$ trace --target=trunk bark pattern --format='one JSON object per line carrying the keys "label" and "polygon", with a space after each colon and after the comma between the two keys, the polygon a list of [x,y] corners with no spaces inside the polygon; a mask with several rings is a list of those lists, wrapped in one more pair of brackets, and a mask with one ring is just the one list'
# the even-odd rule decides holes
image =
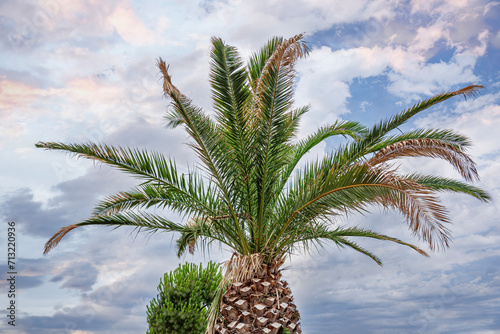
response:
{"label": "trunk bark pattern", "polygon": [[228,288],[222,297],[221,306],[221,313],[215,325],[215,334],[300,334],[301,332],[299,320],[300,316],[296,306],[293,302],[293,297],[287,282],[281,279],[281,271],[277,269],[267,267],[264,269],[258,270],[254,277],[242,282],[233,282]]}

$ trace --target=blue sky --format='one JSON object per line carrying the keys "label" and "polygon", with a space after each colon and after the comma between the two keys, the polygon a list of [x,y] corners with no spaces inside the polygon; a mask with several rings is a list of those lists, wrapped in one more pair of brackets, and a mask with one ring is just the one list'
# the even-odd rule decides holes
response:
{"label": "blue sky", "polygon": [[[498,333],[500,329],[500,230],[498,208],[500,160],[500,2],[471,0],[279,1],[130,1],[29,0],[0,2],[0,183],[1,249],[5,249],[6,221],[18,222],[18,324],[14,333],[61,334],[141,333],[147,329],[145,311],[163,274],[184,262],[225,261],[229,255],[224,248],[177,259],[172,234],[137,235],[128,230],[91,227],[75,230],[48,256],[41,255],[45,241],[60,228],[87,218],[98,198],[132,187],[136,181],[105,166],[34,148],[37,141],[85,142],[92,141],[149,148],[164,152],[185,169],[196,161],[185,145],[186,135],[180,130],[165,129],[163,117],[168,103],[162,96],[155,60],[160,56],[168,62],[176,85],[205,109],[211,109],[208,79],[210,36],[218,36],[238,48],[245,59],[274,35],[289,37],[304,31],[312,50],[310,56],[297,65],[296,105],[310,104],[312,109],[302,124],[301,137],[324,124],[340,119],[357,120],[369,125],[434,94],[475,83],[487,86],[475,100],[456,98],[421,114],[406,127],[452,128],[469,136],[474,144],[469,153],[477,162],[481,181],[476,183],[491,193],[493,202],[484,204],[462,195],[448,194],[441,196],[451,215],[454,243],[446,252],[432,252],[430,259],[397,245],[361,240],[362,245],[383,259],[384,268],[362,255],[330,245],[306,255],[298,253],[286,264],[285,278],[289,280],[301,315],[304,334],[333,333]],[[348,217],[339,223],[366,227],[421,245],[406,228],[401,216],[374,208],[369,215]],[[402,162],[404,169],[459,177],[453,169],[440,161],[419,159]],[[337,144],[328,141],[312,152],[309,158],[323,155]],[[9,331],[2,305],[0,332]],[[5,281],[1,282],[1,302],[6,305]],[[7,272],[6,263],[0,263],[1,276]]]}

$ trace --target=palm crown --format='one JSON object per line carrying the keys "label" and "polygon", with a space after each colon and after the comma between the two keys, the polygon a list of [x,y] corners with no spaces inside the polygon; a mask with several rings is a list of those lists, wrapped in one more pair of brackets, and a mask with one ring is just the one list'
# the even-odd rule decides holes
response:
{"label": "palm crown", "polygon": [[[451,130],[420,129],[403,132],[391,132],[420,112],[455,95],[473,96],[481,86],[473,85],[427,99],[371,127],[350,121],[336,121],[320,128],[305,139],[297,140],[300,119],[310,107],[294,107],[294,63],[309,52],[301,34],[289,39],[273,38],[244,65],[235,48],[216,38],[212,39],[210,78],[214,112],[212,116],[203,111],[173,85],[165,62],[159,58],[158,65],[164,78],[163,91],[172,103],[167,117],[169,127],[183,126],[191,140],[189,144],[199,158],[200,164],[187,173],[179,174],[175,162],[156,152],[90,143],[85,144],[37,143],[38,147],[67,151],[83,157],[108,164],[143,180],[135,189],[110,196],[98,203],[90,219],[60,229],[46,244],[45,252],[56,246],[64,235],[78,226],[92,225],[129,226],[150,231],[162,230],[180,232],[177,242],[179,255],[215,241],[227,246],[238,256],[260,255],[263,262],[281,261],[298,247],[305,247],[328,240],[341,247],[348,247],[367,255],[380,264],[380,259],[354,242],[352,237],[365,237],[392,241],[412,248],[426,256],[424,250],[395,238],[357,227],[341,227],[335,221],[334,216],[363,211],[372,204],[402,212],[411,231],[432,248],[448,248],[450,237],[448,228],[449,218],[435,193],[446,191],[466,193],[484,201],[490,198],[484,191],[465,182],[429,175],[401,173],[392,162],[395,158],[420,156],[445,159],[468,181],[479,178],[474,163],[465,152],[470,143],[466,137]],[[314,162],[298,165],[305,154],[327,138],[341,135],[349,140],[334,151]],[[151,206],[177,211],[187,217],[182,224],[148,211]]]}

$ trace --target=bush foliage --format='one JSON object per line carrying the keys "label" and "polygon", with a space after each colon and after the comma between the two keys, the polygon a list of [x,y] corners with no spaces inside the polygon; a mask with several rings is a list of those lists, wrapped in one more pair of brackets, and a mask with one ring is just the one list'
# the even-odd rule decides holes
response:
{"label": "bush foliage", "polygon": [[196,264],[188,263],[181,265],[175,270],[165,274],[158,287],[159,294],[151,302],[147,309],[147,318],[149,326],[147,334],[201,334],[205,333],[207,325],[207,311],[214,298],[215,291],[222,278],[222,275],[218,264],[209,262],[206,268]]}

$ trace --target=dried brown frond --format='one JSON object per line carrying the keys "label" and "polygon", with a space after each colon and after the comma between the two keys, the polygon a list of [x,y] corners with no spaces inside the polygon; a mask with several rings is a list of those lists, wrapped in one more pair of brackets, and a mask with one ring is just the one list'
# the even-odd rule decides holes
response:
{"label": "dried brown frond", "polygon": [[213,221],[214,220],[210,218],[212,217],[192,217],[187,221],[185,225],[192,228],[196,228],[200,226],[200,224],[204,223],[207,224],[211,224]]}
{"label": "dried brown frond", "polygon": [[174,94],[175,95],[181,95],[181,94],[177,88],[172,84],[170,74],[168,73],[169,65],[168,65],[164,62],[162,58],[157,59],[157,65],[158,67],[162,73],[164,80],[163,85],[163,89],[164,93],[170,96]]}
{"label": "dried brown frond", "polygon": [[453,95],[463,95],[465,99],[475,97],[479,95],[479,90],[484,88],[484,86],[482,85],[470,85],[468,86],[463,88],[459,90],[452,92]]}
{"label": "dried brown frond", "polygon": [[306,43],[307,42],[302,41],[304,34],[299,34],[284,42],[280,47],[284,46],[283,47],[284,52],[275,53],[276,57],[280,57],[282,60],[282,66],[285,66],[293,68],[297,59],[304,58],[308,54],[310,50]]}
{"label": "dried brown frond", "polygon": [[189,253],[193,255],[195,250],[196,240],[193,240],[189,241]]}
{"label": "dried brown frond", "polygon": [[378,151],[367,163],[371,166],[376,166],[393,159],[404,157],[421,157],[440,158],[449,162],[466,180],[470,181],[474,179],[480,179],[474,161],[459,148],[455,146],[436,139],[424,139],[414,139],[402,141],[388,146]]}
{"label": "dried brown frond", "polygon": [[386,178],[385,182],[398,190],[392,194],[376,198],[375,202],[386,208],[395,209],[400,212],[406,217],[410,230],[423,241],[427,242],[432,250],[436,248],[448,248],[451,241],[450,230],[444,225],[450,223],[448,213],[446,209],[432,191],[426,187],[421,185],[415,181],[403,178],[392,172],[386,174]]}
{"label": "dried brown frond", "polygon": [[241,255],[233,253],[232,258],[224,263],[225,273],[224,279],[231,281],[236,282],[244,281],[253,277],[254,277],[255,273],[262,268],[265,261],[265,255],[259,254]]}
{"label": "dried brown frond", "polygon": [[289,76],[293,77],[295,63],[299,58],[303,58],[309,53],[309,49],[306,43],[302,40],[305,34],[299,34],[291,38],[282,42],[275,50],[272,55],[268,60],[262,72],[261,77],[258,83],[256,91],[260,95],[261,92],[263,79],[268,75],[273,67],[278,67],[285,68]]}
{"label": "dried brown frond", "polygon": [[51,250],[57,246],[61,240],[67,233],[76,228],[80,226],[76,224],[74,224],[62,228],[56,233],[47,241],[45,245],[43,254],[45,255]]}
{"label": "dried brown frond", "polygon": [[[214,221],[209,217],[193,217],[187,221],[185,225],[188,227],[196,229],[196,228],[200,228],[200,225],[205,224],[209,225]],[[188,246],[188,250],[190,254],[194,254],[195,249],[196,245],[196,239],[193,239],[189,241]]]}
{"label": "dried brown frond", "polygon": [[[420,254],[424,256],[429,257],[429,256],[425,251],[418,247],[414,245],[407,243],[399,241],[397,242],[404,245],[405,245],[415,250],[416,251]],[[385,240],[394,241],[394,239],[389,237],[379,237],[379,239]]]}

